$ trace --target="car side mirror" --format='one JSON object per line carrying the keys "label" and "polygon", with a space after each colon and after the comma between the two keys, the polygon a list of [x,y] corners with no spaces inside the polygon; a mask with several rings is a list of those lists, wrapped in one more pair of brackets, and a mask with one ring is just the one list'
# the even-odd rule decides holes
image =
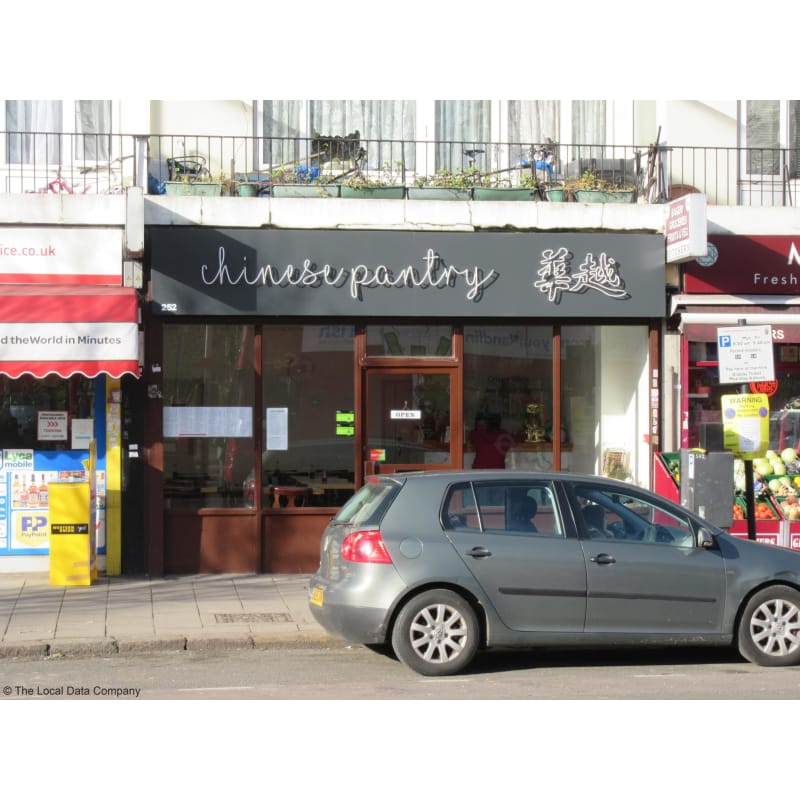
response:
{"label": "car side mirror", "polygon": [[712,549],[715,545],[715,541],[712,533],[707,528],[701,528],[698,532],[697,541],[699,547],[707,549]]}

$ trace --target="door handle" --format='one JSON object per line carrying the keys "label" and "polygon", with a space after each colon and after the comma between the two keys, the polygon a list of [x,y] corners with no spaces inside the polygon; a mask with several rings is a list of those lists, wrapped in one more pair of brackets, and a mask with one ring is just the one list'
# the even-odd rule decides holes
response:
{"label": "door handle", "polygon": [[606,553],[602,553],[594,556],[590,559],[593,563],[602,564],[611,564],[616,563],[616,559],[612,556]]}
{"label": "door handle", "polygon": [[483,558],[490,557],[492,554],[487,548],[480,546],[468,550],[466,554],[474,558]]}

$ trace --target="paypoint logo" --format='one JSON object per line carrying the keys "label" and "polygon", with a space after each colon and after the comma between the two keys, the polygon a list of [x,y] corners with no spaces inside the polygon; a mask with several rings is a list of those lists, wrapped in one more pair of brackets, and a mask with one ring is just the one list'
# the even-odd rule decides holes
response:
{"label": "paypoint logo", "polygon": [[17,544],[26,547],[41,547],[46,546],[49,532],[49,524],[48,515],[39,513],[33,514],[15,514],[15,540]]}

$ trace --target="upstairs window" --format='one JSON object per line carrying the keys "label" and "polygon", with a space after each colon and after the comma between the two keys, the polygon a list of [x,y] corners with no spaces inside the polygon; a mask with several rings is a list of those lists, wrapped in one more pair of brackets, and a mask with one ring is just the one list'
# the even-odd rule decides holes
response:
{"label": "upstairs window", "polygon": [[[6,163],[23,164],[62,164],[74,161],[87,162],[106,161],[110,160],[111,144],[111,101],[77,100],[73,101],[7,100],[5,104],[5,119],[7,135]],[[62,134],[75,134],[65,138]]]}
{"label": "upstairs window", "polygon": [[[264,100],[259,120],[263,138],[262,160],[265,165],[276,167],[303,160],[312,155],[311,138],[315,136],[345,139],[349,136],[354,143],[357,131],[358,146],[365,149],[364,169],[373,170],[398,169],[402,164],[406,170],[414,170],[415,152],[412,143],[416,136],[415,101],[392,100]],[[349,159],[352,154],[348,151],[344,155]]]}
{"label": "upstairs window", "polygon": [[800,104],[798,100],[781,101],[777,100],[748,100],[745,105],[745,144],[748,149],[746,170],[749,175],[771,175],[778,176],[785,168],[787,177],[797,178],[800,174]]}

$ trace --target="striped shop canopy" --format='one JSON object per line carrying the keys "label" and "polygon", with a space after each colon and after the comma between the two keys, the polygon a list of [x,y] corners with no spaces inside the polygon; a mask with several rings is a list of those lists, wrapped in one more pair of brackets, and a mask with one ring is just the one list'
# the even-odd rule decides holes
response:
{"label": "striped shop canopy", "polygon": [[127,287],[18,285],[0,285],[0,374],[15,378],[28,374],[38,378],[53,374],[66,378],[79,373],[90,378],[104,373],[116,379],[127,373],[139,377],[139,307],[135,290]]}

